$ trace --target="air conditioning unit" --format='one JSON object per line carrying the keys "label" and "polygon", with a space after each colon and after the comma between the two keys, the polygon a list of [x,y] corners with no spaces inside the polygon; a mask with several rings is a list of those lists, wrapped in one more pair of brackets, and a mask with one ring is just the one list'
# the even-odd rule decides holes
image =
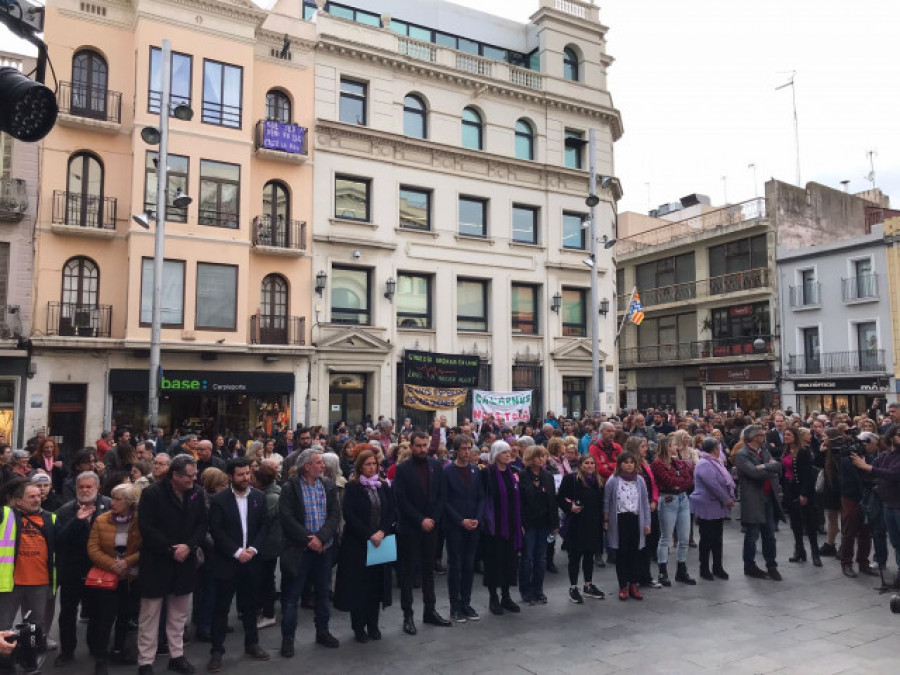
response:
{"label": "air conditioning unit", "polygon": [[92,326],[93,322],[93,309],[76,309],[73,314],[73,326],[77,328],[88,328]]}

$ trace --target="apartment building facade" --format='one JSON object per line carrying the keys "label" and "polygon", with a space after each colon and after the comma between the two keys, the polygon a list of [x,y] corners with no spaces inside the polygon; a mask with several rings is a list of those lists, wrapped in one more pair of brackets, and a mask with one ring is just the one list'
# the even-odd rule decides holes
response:
{"label": "apartment building facade", "polygon": [[[613,106],[606,83],[605,31],[595,5],[577,0],[542,0],[528,24],[520,24],[440,1],[349,0],[345,3],[304,2],[305,15],[315,21],[318,42],[315,65],[315,200],[312,233],[315,286],[310,418],[318,422],[361,421],[366,415],[427,420],[431,413],[415,411],[402,400],[406,354],[418,351],[478,358],[478,388],[500,391],[533,390],[533,416],[550,409],[578,416],[588,407],[591,388],[590,273],[598,274],[601,298],[613,296],[614,251],[603,250],[592,269],[583,264],[588,248],[585,198],[590,194],[587,139],[594,128],[598,174],[614,175],[612,144],[623,133],[619,113]],[[613,329],[607,324],[600,333],[602,410],[615,408]],[[598,189],[598,233],[614,237],[612,201],[621,195],[611,189]],[[450,417],[471,416],[471,399]]]}
{"label": "apartment building facade", "polygon": [[[34,258],[33,235],[37,206],[38,178],[38,147],[34,144],[23,143],[4,133],[0,133],[0,436],[16,448],[25,441],[24,416],[29,371],[28,364],[27,337],[30,333],[31,323],[33,264]],[[0,52],[0,66],[17,68],[22,73],[29,73],[35,66],[35,58],[7,52]]]}
{"label": "apartment building facade", "polygon": [[866,208],[872,201],[812,182],[801,188],[772,179],[765,184],[765,197],[717,208],[706,201],[693,194],[665,209],[666,215],[622,214],[618,250],[619,320],[625,317],[631,289],[637,287],[647,317],[639,327],[626,322],[619,339],[621,406],[630,408],[665,407],[676,409],[760,410],[783,407],[781,354],[794,352],[793,333],[786,348],[776,260],[776,244],[786,253],[864,235],[867,231]]}
{"label": "apartment building facade", "polygon": [[[167,431],[230,431],[243,435],[259,424],[269,431],[302,418],[307,393],[311,270],[307,225],[312,219],[312,155],[305,132],[312,124],[314,27],[300,18],[299,2],[290,13],[267,11],[243,0],[138,0],[134,2],[61,0],[48,4],[45,39],[59,80],[59,122],[41,146],[42,180],[36,238],[34,318],[30,339],[32,379],[25,429],[48,428],[68,452],[94,440],[104,427],[146,428],[158,148],[143,141],[142,133],[159,126],[160,116],[182,104],[194,112],[190,120],[170,115],[162,311],[162,359],[160,423]],[[162,39],[171,42],[171,101],[161,102]],[[181,209],[174,202],[179,189],[194,199]],[[131,217],[148,212],[149,229]]]}

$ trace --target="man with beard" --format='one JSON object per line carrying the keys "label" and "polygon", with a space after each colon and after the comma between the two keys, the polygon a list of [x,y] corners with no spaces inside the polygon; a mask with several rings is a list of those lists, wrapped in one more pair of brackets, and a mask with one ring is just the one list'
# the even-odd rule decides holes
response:
{"label": "man with beard", "polygon": [[312,437],[309,428],[301,428],[297,431],[296,440],[296,447],[293,452],[285,456],[281,472],[283,477],[286,478],[290,475],[290,471],[296,462],[301,453],[312,446]]}
{"label": "man with beard", "polygon": [[64,504],[57,513],[56,538],[59,567],[59,587],[60,611],[58,620],[60,651],[53,664],[58,667],[74,661],[74,654],[77,643],[76,630],[79,603],[85,603],[88,597],[85,585],[85,578],[92,565],[87,552],[87,543],[95,519],[110,508],[110,499],[99,494],[100,478],[92,471],[84,471],[78,475],[75,481],[75,499]]}

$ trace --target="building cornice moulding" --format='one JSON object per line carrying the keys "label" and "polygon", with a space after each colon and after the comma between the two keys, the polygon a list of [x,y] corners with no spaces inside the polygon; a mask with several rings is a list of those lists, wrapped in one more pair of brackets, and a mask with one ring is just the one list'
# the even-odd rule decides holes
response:
{"label": "building cornice moulding", "polygon": [[[247,0],[152,0],[148,2],[144,1],[148,5],[175,5],[196,10],[205,14],[216,15],[260,25],[270,13]],[[135,4],[139,7],[143,4],[139,1]]]}

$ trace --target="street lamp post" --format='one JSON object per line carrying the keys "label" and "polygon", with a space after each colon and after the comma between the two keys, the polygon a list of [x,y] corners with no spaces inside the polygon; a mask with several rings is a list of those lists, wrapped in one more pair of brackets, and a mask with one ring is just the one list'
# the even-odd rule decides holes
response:
{"label": "street lamp post", "polygon": [[590,259],[593,263],[590,267],[591,280],[590,293],[590,310],[592,377],[592,391],[591,410],[595,416],[600,412],[600,394],[601,390],[600,379],[599,354],[599,309],[598,302],[599,294],[597,268],[597,240],[596,207],[599,201],[596,195],[595,136],[595,131],[593,127],[589,131],[589,168],[590,172],[589,195],[586,201],[590,209],[589,215],[590,223],[589,232],[590,246],[589,251]]}

